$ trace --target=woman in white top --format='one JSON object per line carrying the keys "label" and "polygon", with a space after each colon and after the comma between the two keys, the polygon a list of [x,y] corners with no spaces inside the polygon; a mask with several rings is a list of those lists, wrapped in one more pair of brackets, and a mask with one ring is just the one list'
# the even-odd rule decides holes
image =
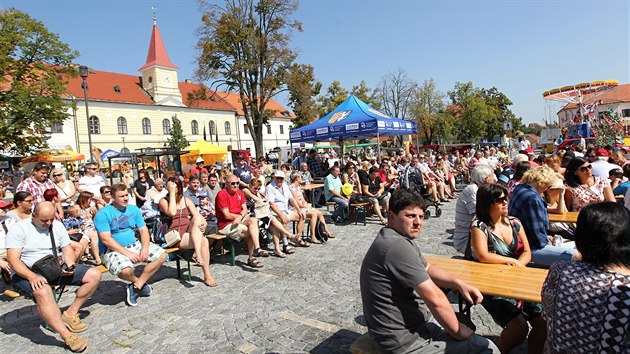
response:
{"label": "woman in white top", "polygon": [[24,219],[28,219],[32,218],[33,197],[31,193],[24,191],[20,191],[15,194],[13,201],[14,209],[8,212],[6,216],[12,219],[16,222]]}
{"label": "woman in white top", "polygon": [[326,223],[322,212],[316,209],[311,207],[310,203],[306,203],[301,188],[302,178],[300,173],[296,171],[291,173],[290,186],[291,191],[294,197],[298,202],[306,216],[311,218],[310,223],[310,232],[311,238],[310,242],[313,243],[320,244],[321,242],[316,238],[315,233],[316,224],[318,220],[324,225],[326,232],[330,238],[335,238],[334,234],[331,233]]}
{"label": "woman in white top", "polygon": [[73,182],[65,180],[64,172],[58,168],[54,168],[50,173],[50,178],[53,182],[59,194],[59,199],[63,208],[65,209],[69,206],[73,204],[73,198],[76,193],[76,189]]}

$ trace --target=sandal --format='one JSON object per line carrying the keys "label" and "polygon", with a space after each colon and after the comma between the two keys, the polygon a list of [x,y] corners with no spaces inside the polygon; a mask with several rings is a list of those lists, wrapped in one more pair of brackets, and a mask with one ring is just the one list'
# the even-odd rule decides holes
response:
{"label": "sandal", "polygon": [[316,239],[311,239],[307,242],[311,243],[316,244],[321,244],[322,242]]}
{"label": "sandal", "polygon": [[281,258],[286,258],[287,256],[286,254],[282,252],[274,251],[274,256]]}
{"label": "sandal", "polygon": [[283,246],[283,252],[286,254],[293,254],[295,253],[295,249],[289,246]]}
{"label": "sandal", "polygon": [[254,250],[254,257],[269,257],[269,253],[267,251],[260,248],[258,248]]}
{"label": "sandal", "polygon": [[252,259],[248,259],[247,264],[249,266],[253,268],[261,268],[263,267],[262,263],[255,258],[250,258]]}
{"label": "sandal", "polygon": [[328,238],[336,238],[336,236],[332,233],[328,231],[324,232],[327,234]]}

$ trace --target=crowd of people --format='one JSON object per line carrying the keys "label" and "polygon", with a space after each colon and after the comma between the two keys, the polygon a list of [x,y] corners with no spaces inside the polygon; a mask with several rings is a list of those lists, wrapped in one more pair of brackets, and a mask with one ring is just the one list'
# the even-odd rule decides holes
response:
{"label": "crowd of people", "polygon": [[[282,259],[296,253],[295,249],[323,243],[320,232],[333,239],[330,223],[344,225],[352,215],[351,205],[365,202],[376,221],[384,225],[361,266],[361,282],[364,310],[372,338],[380,352],[424,351],[432,341],[470,350],[508,352],[528,338],[529,352],[540,352],[544,349],[561,352],[565,345],[552,342],[559,337],[566,341],[565,329],[580,330],[577,326],[568,326],[550,290],[566,281],[577,282],[580,274],[602,280],[601,266],[616,275],[601,291],[613,291],[618,284],[628,284],[628,229],[630,218],[615,196],[629,201],[630,165],[612,149],[588,147],[583,153],[562,150],[556,154],[536,156],[529,147],[512,157],[506,147],[471,150],[437,151],[378,153],[374,150],[352,152],[346,157],[337,156],[334,150],[319,154],[316,149],[298,151],[290,162],[275,168],[262,157],[248,161],[237,155],[232,169],[226,162],[207,166],[201,157],[186,175],[154,176],[141,169],[136,180],[109,185],[96,164],[86,163],[84,175],[68,181],[63,170],[44,163],[37,163],[12,193],[12,203],[0,202],[0,268],[17,291],[33,298],[43,319],[59,333],[71,351],[84,351],[87,342],[76,334],[87,329],[76,313],[97,287],[102,273],[87,265],[104,265],[113,275],[127,282],[125,303],[131,307],[154,291],[148,282],[168,258],[163,245],[155,243],[155,231],[180,237],[173,246],[194,251],[193,259],[203,270],[203,283],[210,288],[220,285],[210,271],[210,255],[224,252],[221,242],[210,242],[206,235],[217,233],[247,245],[247,265],[252,268],[264,268],[262,258],[274,256]],[[419,237],[424,218],[425,200],[434,205],[455,202],[453,246],[467,258],[480,262],[552,268],[543,293],[543,305],[495,297],[484,298],[478,290],[429,265],[412,241]],[[503,329],[498,345],[473,334],[473,330],[460,322],[436,285],[458,289],[470,303],[483,305]],[[39,260],[58,248],[63,258],[63,276],[51,281],[33,270]],[[47,283],[79,285],[74,303],[63,313],[58,309]],[[549,223],[548,214],[583,210],[577,224]],[[609,214],[629,220],[608,227]],[[326,216],[318,207],[334,203],[334,212]],[[612,246],[619,248],[603,258],[593,258]],[[605,242],[594,244],[592,237],[606,232]],[[423,303],[419,308],[414,293],[421,296]],[[145,264],[140,273],[134,269],[140,264]],[[458,192],[457,183],[468,185]],[[306,188],[318,182],[322,188]],[[576,247],[566,246],[572,240]]]}

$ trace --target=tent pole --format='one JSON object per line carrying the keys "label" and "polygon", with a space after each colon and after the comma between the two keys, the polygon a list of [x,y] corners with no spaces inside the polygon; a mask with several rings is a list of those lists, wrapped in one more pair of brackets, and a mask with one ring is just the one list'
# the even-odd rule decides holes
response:
{"label": "tent pole", "polygon": [[419,139],[418,135],[419,135],[417,131],[416,134],[416,154],[419,154]]}
{"label": "tent pole", "polygon": [[377,133],[378,155],[378,159],[382,159],[381,155],[381,151],[380,136],[378,130]]}
{"label": "tent pole", "polygon": [[[292,159],[294,154],[292,142],[292,140],[290,140],[290,155],[288,163],[292,166],[293,164],[293,159]],[[299,170],[299,167],[298,168]]]}

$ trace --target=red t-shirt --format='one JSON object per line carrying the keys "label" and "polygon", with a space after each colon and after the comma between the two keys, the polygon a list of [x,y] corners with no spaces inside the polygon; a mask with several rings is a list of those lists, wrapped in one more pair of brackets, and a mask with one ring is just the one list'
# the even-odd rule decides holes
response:
{"label": "red t-shirt", "polygon": [[245,195],[239,189],[232,195],[223,189],[216,194],[215,208],[217,211],[217,221],[219,230],[232,223],[234,220],[226,220],[222,212],[220,212],[221,209],[228,208],[229,212],[235,214],[240,214],[242,211],[242,204],[246,203]]}

